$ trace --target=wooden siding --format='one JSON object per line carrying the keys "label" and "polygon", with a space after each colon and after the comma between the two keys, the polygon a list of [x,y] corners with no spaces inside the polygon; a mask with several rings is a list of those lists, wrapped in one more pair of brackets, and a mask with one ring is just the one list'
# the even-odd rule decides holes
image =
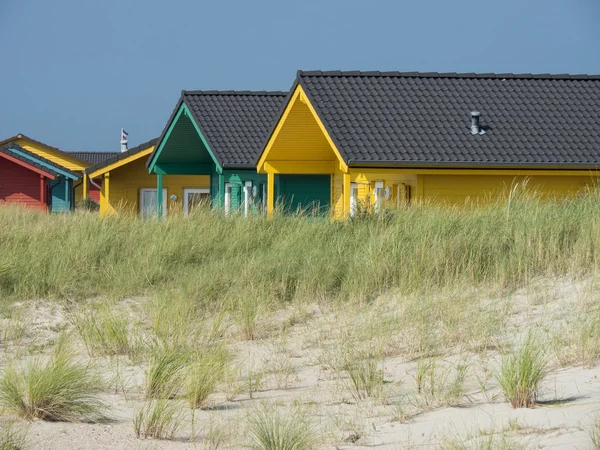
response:
{"label": "wooden siding", "polygon": [[[88,162],[81,161],[62,152],[48,147],[42,144],[31,141],[25,138],[21,138],[14,141],[18,145],[30,151],[70,170],[77,171],[82,171],[90,165]],[[82,186],[80,184],[74,188],[75,202],[82,200]],[[97,197],[99,201],[99,193],[96,187]]]}
{"label": "wooden siding", "polygon": [[506,195],[514,183],[524,183],[527,179],[527,189],[536,192],[544,196],[550,196],[555,195],[559,197],[572,196],[583,190],[588,186],[593,185],[596,177],[588,176],[541,176],[479,175],[423,175],[423,200],[457,205],[467,203],[480,204],[489,202]]}
{"label": "wooden siding", "polygon": [[577,176],[569,175],[563,176],[560,171],[555,171],[556,175],[506,175],[468,174],[468,169],[461,169],[461,173],[456,175],[451,174],[452,169],[447,169],[444,174],[437,175],[431,174],[419,174],[416,169],[412,174],[409,169],[360,169],[350,168],[351,182],[358,184],[358,198],[364,201],[367,197],[374,202],[374,188],[377,181],[383,182],[385,188],[390,186],[392,195],[390,199],[384,202],[384,207],[393,208],[407,204],[405,195],[409,195],[411,200],[454,205],[471,204],[484,204],[497,199],[507,194],[514,182],[523,183],[527,180],[527,189],[538,192],[543,196],[571,196],[594,184],[597,177],[590,174]]}
{"label": "wooden siding", "polygon": [[72,181],[63,177],[50,182],[50,204],[51,212],[56,213],[61,213],[70,212],[72,208],[72,198],[73,194],[72,189]]}
{"label": "wooden siding", "polygon": [[398,197],[398,192],[405,192],[407,188],[411,193],[415,193],[417,186],[417,175],[413,174],[401,173],[389,168],[389,171],[373,169],[374,170],[350,168],[350,179],[352,183],[357,183],[358,187],[358,197],[359,201],[365,201],[368,197],[372,204],[374,201],[374,190],[376,182],[383,182],[383,188],[390,187],[392,194],[389,200],[384,200],[383,205],[387,208],[393,208],[401,206],[405,204],[404,200]]}
{"label": "wooden siding", "polygon": [[[75,201],[76,204],[83,199],[83,179],[81,179],[76,182],[77,184],[74,189]],[[100,189],[90,183],[89,186],[89,190],[88,197],[92,199],[99,204],[100,198]],[[102,184],[102,177],[94,179],[95,183],[101,186]]]}
{"label": "wooden siding", "polygon": [[32,142],[24,138],[13,141],[18,145],[34,153],[71,170],[76,171],[81,171],[90,165],[89,164],[78,160],[64,153],[37,143]]}
{"label": "wooden siding", "polygon": [[[224,179],[224,183],[232,183],[232,197],[231,210],[234,211],[237,209],[241,210],[243,198],[243,186],[247,181],[251,181],[253,185],[258,187],[258,195],[256,199],[253,198],[252,213],[262,213],[263,207],[263,186],[266,191],[267,175],[258,174],[253,170],[224,170],[222,175]],[[211,178],[211,184],[210,188],[213,205],[217,207],[223,207],[223,199],[224,193],[220,192],[219,183],[219,174],[215,171]],[[238,194],[234,199],[234,192]]]}
{"label": "wooden siding", "polygon": [[[324,131],[324,127],[319,121],[302,89],[298,87],[287,106],[285,111],[259,162],[258,170],[262,173],[271,173],[281,175],[309,175],[313,174],[330,175],[330,202],[331,214],[333,218],[343,218],[346,213],[346,206],[344,188],[344,173],[340,168],[346,169],[344,162],[340,158],[331,140]],[[274,180],[275,204],[280,201],[279,177],[275,176]]]}
{"label": "wooden siding", "polygon": [[335,161],[337,158],[329,143],[314,118],[308,106],[298,97],[295,101],[286,120],[278,134],[270,151],[266,161]]}
{"label": "wooden siding", "polygon": [[[141,158],[119,167],[109,172],[108,202],[106,198],[106,187],[103,182],[100,198],[100,211],[101,215],[114,212],[128,212],[139,213],[139,193],[141,188],[157,188],[157,177],[153,174],[149,174],[145,164],[146,158]],[[210,175],[163,175],[163,188],[167,189],[167,195],[165,199],[169,211],[182,212],[183,188],[210,188]],[[169,197],[174,194],[178,197],[176,202],[169,201]]]}
{"label": "wooden siding", "polygon": [[[388,208],[404,207],[412,201],[427,201],[451,204],[480,203],[491,201],[506,193],[514,182],[522,183],[527,179],[529,189],[540,192],[544,196],[554,195],[561,196],[574,195],[594,183],[600,173],[570,170],[490,170],[469,168],[445,169],[379,168],[367,168],[347,167],[300,86],[298,86],[285,109],[259,161],[257,171],[268,174],[270,191],[277,203],[280,190],[278,184],[279,177],[288,174],[331,174],[331,199],[332,217],[340,219],[348,216],[350,208],[350,183],[357,183],[359,200],[375,201],[374,191],[376,182],[382,182],[384,190],[390,187],[392,196],[387,200],[382,200],[382,206]],[[274,206],[269,198],[269,211]]]}
{"label": "wooden siding", "polygon": [[[45,203],[41,197],[40,175],[39,174],[6,159],[0,157],[0,204],[4,202],[9,203],[17,203],[32,208],[46,210],[47,208]],[[47,181],[44,181],[45,186]]]}
{"label": "wooden siding", "polygon": [[159,164],[186,163],[184,164],[197,163],[213,163],[213,160],[198,133],[191,119],[186,114],[182,114],[173,127],[168,139],[162,148],[159,155],[155,159]]}

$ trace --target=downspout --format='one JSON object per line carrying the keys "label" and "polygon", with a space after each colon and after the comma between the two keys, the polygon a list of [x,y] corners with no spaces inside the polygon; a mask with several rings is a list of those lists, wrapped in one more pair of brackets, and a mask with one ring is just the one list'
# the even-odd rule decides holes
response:
{"label": "downspout", "polygon": [[90,184],[91,184],[100,190],[102,189],[101,185],[99,185],[90,177],[88,177]]}

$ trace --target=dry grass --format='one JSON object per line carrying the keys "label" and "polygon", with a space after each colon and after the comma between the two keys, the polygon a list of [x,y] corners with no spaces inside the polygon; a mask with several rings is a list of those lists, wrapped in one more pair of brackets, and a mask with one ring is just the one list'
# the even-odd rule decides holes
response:
{"label": "dry grass", "polygon": [[600,450],[600,415],[596,414],[593,418],[591,425],[588,430],[589,435],[592,445],[592,449],[596,450]]}
{"label": "dry grass", "polygon": [[429,360],[419,360],[416,367],[414,377],[417,394],[414,398],[417,407],[426,410],[442,407],[455,407],[463,405],[466,400],[466,375],[469,368],[467,364],[461,363],[455,364],[445,363],[434,358]]}
{"label": "dry grass", "polygon": [[166,399],[174,397],[180,392],[183,387],[185,376],[185,369],[189,362],[191,356],[190,351],[186,349],[165,347],[155,350],[155,353],[146,375],[145,392],[147,399]]}
{"label": "dry grass", "polygon": [[27,419],[36,418],[51,421],[95,421],[104,418],[105,405],[99,397],[103,387],[103,383],[89,363],[78,358],[66,340],[62,338],[56,346],[50,359],[45,361],[41,358],[35,358],[22,367],[12,364],[7,367],[0,381],[0,401],[5,410]]}
{"label": "dry grass", "polygon": [[27,430],[22,426],[13,421],[9,420],[0,419],[0,450],[25,450],[29,448],[27,441]]}
{"label": "dry grass", "polygon": [[116,309],[114,304],[104,304],[95,307],[81,308],[73,314],[74,325],[85,344],[90,356],[103,356],[126,355],[136,359],[141,349],[141,344],[136,334],[130,325],[131,319],[125,315],[123,311]]}
{"label": "dry grass", "polygon": [[513,408],[528,408],[533,406],[536,400],[539,390],[540,384],[548,373],[548,359],[541,344],[529,333],[520,348],[515,353],[503,355],[500,369],[497,375],[497,379],[507,401],[510,402]]}
{"label": "dry grass", "polygon": [[252,448],[263,450],[308,450],[312,449],[315,443],[314,427],[311,422],[305,410],[298,408],[283,413],[272,406],[262,404],[249,413],[248,418],[248,422],[249,436],[251,440]]}
{"label": "dry grass", "polygon": [[226,348],[221,346],[206,349],[195,355],[186,369],[185,380],[185,395],[188,401],[190,408],[195,409],[204,407],[210,394],[214,392],[218,384],[222,381],[227,370],[227,364],[230,358]]}
{"label": "dry grass", "polygon": [[[0,265],[12,268],[1,276],[0,292],[13,298],[53,297],[88,298],[97,295],[110,295],[117,298],[159,291],[169,297],[175,290],[185,297],[198,300],[200,310],[213,311],[224,298],[238,309],[243,330],[250,338],[257,308],[296,301],[309,302],[317,298],[336,300],[367,299],[395,288],[405,293],[422,292],[434,288],[461,285],[517,286],[538,276],[592,273],[598,268],[599,241],[595,238],[600,232],[600,202],[594,192],[574,200],[542,200],[533,193],[516,192],[509,204],[503,200],[485,207],[458,208],[419,204],[404,210],[348,222],[334,222],[307,217],[277,215],[271,220],[261,217],[226,217],[214,211],[200,210],[187,219],[174,214],[162,221],[144,221],[129,215],[100,218],[94,214],[81,212],[69,215],[47,215],[10,206],[0,207],[1,248]],[[64,255],[59,265],[54,262],[58,249],[67,247],[79,249]]]}
{"label": "dry grass", "polygon": [[181,405],[175,401],[165,399],[149,400],[140,408],[135,411],[133,421],[134,432],[138,438],[172,439],[177,431],[182,427],[183,423]]}
{"label": "dry grass", "polygon": [[[508,400],[517,406],[531,406],[549,366],[534,344],[518,346],[515,353],[506,353],[528,326],[536,326],[541,337],[552,336],[550,349],[562,365],[594,366],[600,357],[598,333],[597,293],[585,293],[590,298],[573,308],[561,304],[562,311],[551,311],[552,293],[542,292],[524,306],[520,288],[536,282],[551,284],[563,278],[573,283],[594,277],[599,265],[600,200],[591,195],[572,201],[543,203],[534,197],[517,198],[509,205],[500,203],[483,208],[464,209],[424,205],[389,214],[341,223],[302,217],[249,218],[227,217],[204,211],[190,217],[142,222],[130,216],[100,218],[87,214],[47,216],[11,208],[0,208],[0,224],[7,232],[0,235],[0,263],[12,268],[0,276],[0,294],[9,301],[36,296],[67,298],[75,319],[68,324],[77,328],[92,360],[97,359],[113,372],[115,392],[124,394],[129,382],[133,392],[127,403],[140,392],[146,402],[134,411],[133,426],[137,436],[162,439],[188,435],[188,424],[182,421],[183,411],[194,415],[203,446],[214,448],[232,444],[221,426],[208,427],[207,421],[236,414],[226,411],[234,400],[250,412],[245,425],[257,448],[310,448],[316,435],[313,422],[335,421],[329,444],[368,443],[375,426],[392,418],[401,422],[397,427],[410,427],[412,417],[435,409],[493,401],[501,393],[490,369],[504,355],[497,377]],[[18,350],[35,357],[8,366],[0,388],[8,410],[26,416],[58,420],[58,415],[30,405],[29,379],[62,378],[46,366],[56,364],[37,353],[46,351],[46,341]],[[505,435],[495,433],[472,437],[472,442],[446,441],[445,448],[506,448]],[[59,420],[90,420],[95,414],[78,409],[95,405],[99,391],[89,397]],[[55,265],[56,242],[81,248]],[[14,330],[4,327],[11,352],[23,331],[18,318]],[[298,401],[317,403],[315,420],[293,404]],[[87,359],[73,358],[76,374],[92,373]],[[253,408],[258,401],[276,398],[282,404]],[[102,293],[94,308],[78,300]],[[112,306],[115,299],[132,295],[141,296]]]}

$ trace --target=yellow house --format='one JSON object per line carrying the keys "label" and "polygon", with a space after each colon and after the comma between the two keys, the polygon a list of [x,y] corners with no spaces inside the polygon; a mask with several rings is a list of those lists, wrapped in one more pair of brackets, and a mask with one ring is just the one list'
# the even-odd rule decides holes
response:
{"label": "yellow house", "polygon": [[[85,172],[85,184],[90,183],[89,179],[102,178],[100,197],[100,214],[105,215],[109,213],[122,212],[138,213],[144,216],[154,216],[157,211],[157,183],[155,174],[150,174],[146,166],[146,161],[148,157],[154,150],[157,138],[130,149],[104,161],[87,168]],[[188,189],[199,190],[210,189],[210,175],[164,175],[163,180],[163,198],[168,199],[163,204],[164,214],[169,210],[181,211],[183,207],[181,200]]]}
{"label": "yellow house", "polygon": [[330,211],[333,217],[342,218],[355,213],[360,204],[371,205],[377,209],[402,206],[414,201],[428,201],[455,204],[486,201],[505,192],[513,183],[527,179],[530,186],[549,195],[572,195],[595,182],[600,164],[600,76],[370,72],[299,72],[285,107],[273,129],[257,163],[257,170],[268,177],[268,210],[272,211],[277,203],[293,210],[319,207],[319,211]]}

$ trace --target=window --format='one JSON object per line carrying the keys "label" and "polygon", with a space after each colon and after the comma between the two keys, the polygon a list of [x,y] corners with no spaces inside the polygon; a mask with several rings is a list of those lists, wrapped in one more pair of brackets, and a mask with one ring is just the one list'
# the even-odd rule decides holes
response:
{"label": "window", "polygon": [[383,207],[384,203],[384,182],[382,181],[379,181],[375,182],[375,188],[374,192],[375,198],[375,209],[376,211],[380,211]]}
{"label": "window", "polygon": [[204,204],[208,204],[210,200],[210,190],[205,188],[185,188],[183,192],[183,209],[185,216],[192,211],[197,207]]}
{"label": "window", "polygon": [[[142,218],[146,218],[155,217],[157,214],[158,202],[157,189],[151,188],[140,189],[140,201],[139,205],[140,209],[140,214]],[[166,216],[167,212],[167,189],[164,187],[162,197],[162,204],[163,216]]]}
{"label": "window", "polygon": [[406,206],[410,204],[410,198],[411,194],[410,185],[402,183],[398,185],[397,196],[397,206],[399,207]]}

